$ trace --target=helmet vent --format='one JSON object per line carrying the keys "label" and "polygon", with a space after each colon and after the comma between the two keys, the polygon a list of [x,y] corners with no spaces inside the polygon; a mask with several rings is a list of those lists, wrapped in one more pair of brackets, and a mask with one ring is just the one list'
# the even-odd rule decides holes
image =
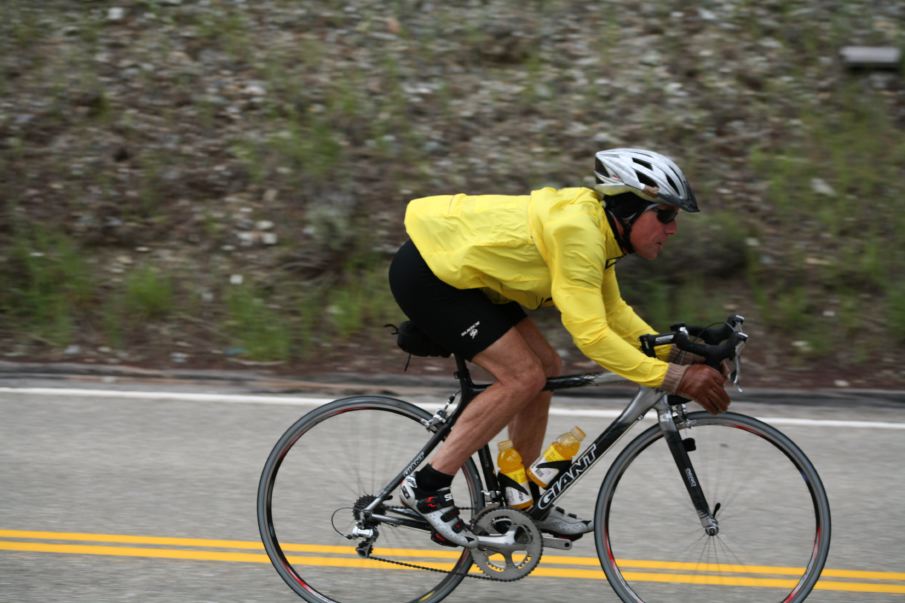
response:
{"label": "helmet vent", "polygon": [[596,163],[595,167],[597,172],[601,174],[606,177],[610,177],[609,171],[600,160],[601,159],[597,158],[595,163]]}
{"label": "helmet vent", "polygon": [[644,184],[655,188],[659,188],[658,187],[657,183],[650,177],[642,172],[636,171],[637,176],[639,181]]}
{"label": "helmet vent", "polygon": [[669,184],[674,191],[678,191],[679,189],[673,179],[667,174],[665,176]]}
{"label": "helmet vent", "polygon": [[632,159],[634,163],[638,164],[647,169],[650,170],[652,169],[652,165],[650,162],[642,160],[636,157],[633,157]]}

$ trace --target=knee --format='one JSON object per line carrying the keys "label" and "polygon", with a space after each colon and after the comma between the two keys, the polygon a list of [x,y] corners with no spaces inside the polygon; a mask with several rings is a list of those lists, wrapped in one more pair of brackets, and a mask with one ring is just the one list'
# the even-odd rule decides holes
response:
{"label": "knee", "polygon": [[540,359],[534,358],[532,362],[528,363],[521,367],[517,373],[513,375],[513,382],[523,393],[524,397],[528,398],[532,398],[541,392],[544,388],[548,377],[546,367]]}
{"label": "knee", "polygon": [[554,377],[562,375],[563,365],[560,356],[551,348],[548,356],[543,361],[544,370],[546,377]]}
{"label": "knee", "polygon": [[563,370],[562,361],[558,353],[552,348],[552,347],[548,346],[539,351],[538,357],[544,373],[547,378],[561,375]]}
{"label": "knee", "polygon": [[524,378],[526,382],[525,387],[527,392],[533,397],[540,393],[545,388],[548,376],[548,375],[543,364],[538,364]]}
{"label": "knee", "polygon": [[527,399],[532,398],[542,391],[545,386],[547,377],[544,363],[538,358],[532,354],[522,358],[519,362],[510,364],[505,372],[496,374],[498,385],[514,394],[519,398]]}

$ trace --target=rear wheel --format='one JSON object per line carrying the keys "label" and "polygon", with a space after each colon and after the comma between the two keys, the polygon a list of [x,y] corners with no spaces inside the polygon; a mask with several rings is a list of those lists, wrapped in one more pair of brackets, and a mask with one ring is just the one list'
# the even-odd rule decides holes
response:
{"label": "rear wheel", "polygon": [[814,586],[826,561],[830,539],[830,514],[828,501],[818,474],[803,452],[781,432],[755,419],[733,413],[716,416],[693,412],[679,429],[697,476],[720,528],[716,536],[706,535],[658,425],[650,428],[628,444],[607,473],[598,497],[595,518],[598,556],[609,581],[623,602],[672,603],[711,601],[769,601],[802,602]]}
{"label": "rear wheel", "polygon": [[[306,414],[283,435],[270,454],[261,477],[258,495],[258,522],[265,548],[278,573],[296,593],[308,602],[371,603],[410,601],[437,602],[447,596],[461,581],[473,562],[466,549],[440,546],[432,542],[428,530],[381,522],[363,526],[359,520],[363,510],[387,483],[413,459],[430,435],[420,420],[430,418],[429,412],[403,401],[377,396],[360,396],[335,401]],[[474,463],[469,461],[453,480],[453,495],[466,523],[471,520],[471,509],[480,510],[483,498],[480,478]],[[346,539],[357,526],[378,530],[371,555],[439,570],[432,571],[361,557],[355,548],[364,538]],[[407,519],[397,488],[377,511],[385,516]]]}

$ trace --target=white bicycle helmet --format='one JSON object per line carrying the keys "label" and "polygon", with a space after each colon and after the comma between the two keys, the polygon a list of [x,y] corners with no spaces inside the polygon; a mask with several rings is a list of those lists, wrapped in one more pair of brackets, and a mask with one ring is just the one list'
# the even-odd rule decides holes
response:
{"label": "white bicycle helmet", "polygon": [[689,212],[699,212],[696,199],[688,182],[680,168],[669,158],[656,152],[635,148],[616,148],[597,152],[595,156],[595,175],[598,183],[594,188],[606,197],[629,192],[651,202],[675,206]]}

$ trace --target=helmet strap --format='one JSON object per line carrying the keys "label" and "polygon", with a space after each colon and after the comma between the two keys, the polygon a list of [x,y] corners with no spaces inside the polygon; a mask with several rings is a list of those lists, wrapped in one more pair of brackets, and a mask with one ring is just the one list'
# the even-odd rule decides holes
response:
{"label": "helmet strap", "polygon": [[608,222],[617,242],[622,250],[627,254],[634,253],[634,249],[630,241],[632,221],[623,220],[616,217],[610,209],[604,209]]}
{"label": "helmet strap", "polygon": [[[630,239],[632,227],[637,218],[648,208],[656,203],[630,192],[615,195],[605,196],[603,200],[606,214],[611,227],[620,246],[626,254],[634,253],[634,249]],[[621,231],[616,227],[617,223],[622,227]]]}

